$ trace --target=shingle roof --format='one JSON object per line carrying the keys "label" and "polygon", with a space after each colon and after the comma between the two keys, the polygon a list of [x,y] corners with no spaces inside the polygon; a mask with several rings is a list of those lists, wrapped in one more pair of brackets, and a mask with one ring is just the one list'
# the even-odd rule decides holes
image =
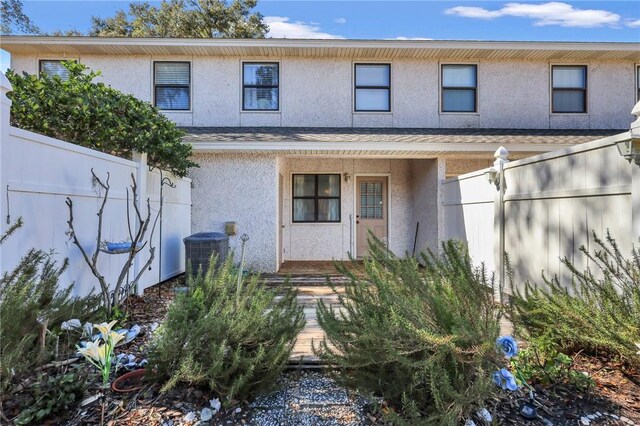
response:
{"label": "shingle roof", "polygon": [[184,141],[196,144],[200,142],[340,142],[352,143],[363,142],[409,143],[502,144],[545,144],[570,145],[582,143],[624,132],[625,130],[613,130],[609,129],[589,130],[511,129],[476,129],[404,128],[354,128],[270,127],[186,127]]}

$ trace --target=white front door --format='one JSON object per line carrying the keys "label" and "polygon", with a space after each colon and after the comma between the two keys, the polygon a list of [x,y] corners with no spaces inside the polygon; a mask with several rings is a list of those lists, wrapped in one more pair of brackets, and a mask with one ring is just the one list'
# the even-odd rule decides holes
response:
{"label": "white front door", "polygon": [[356,176],[356,255],[359,259],[363,257],[368,253],[367,235],[369,230],[379,239],[387,238],[388,232],[388,196],[387,192],[388,180],[387,176]]}

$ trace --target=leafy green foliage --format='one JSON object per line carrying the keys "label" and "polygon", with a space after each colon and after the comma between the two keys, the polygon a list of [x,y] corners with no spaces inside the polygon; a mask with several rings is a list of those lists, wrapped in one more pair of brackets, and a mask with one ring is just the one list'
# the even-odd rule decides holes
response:
{"label": "leafy green foliage", "polygon": [[493,301],[493,278],[489,278],[483,268],[474,268],[464,245],[454,241],[444,242],[440,256],[430,251],[421,255],[422,267],[415,258],[398,258],[380,241],[369,235],[370,257],[364,260],[364,276],[357,275],[345,264],[337,264],[338,269],[349,278],[344,294],[339,296],[339,310],[320,301],[317,310],[319,323],[327,335],[315,351],[324,361],[337,368],[336,379],[346,385],[375,396],[383,396],[398,412],[392,419],[396,423],[454,425],[479,406],[495,387],[490,376],[499,360],[494,344],[499,334],[500,309]]}
{"label": "leafy green foliage", "polygon": [[519,352],[518,356],[511,359],[511,363],[515,371],[517,371],[517,378],[528,383],[539,383],[546,385],[566,384],[574,386],[583,391],[591,389],[594,385],[593,380],[587,375],[573,368],[573,359],[564,353],[558,352],[554,344],[543,339],[531,342],[529,347]]}
{"label": "leafy green foliage", "polygon": [[[58,339],[59,328],[62,322],[72,318],[77,318],[83,321],[92,315],[100,304],[99,297],[91,296],[81,298],[72,296],[72,286],[61,289],[58,284],[60,275],[64,272],[68,264],[67,258],[59,267],[50,254],[39,250],[30,249],[13,270],[3,273],[0,279],[0,369],[0,391],[7,389],[13,377],[27,371],[40,363],[48,361],[54,358],[59,347],[65,344],[65,339]],[[5,240],[5,236],[1,236],[0,242]]]}
{"label": "leafy green foliage", "polygon": [[[180,382],[208,388],[227,402],[233,399],[245,399],[273,385],[276,379],[285,367],[290,355],[297,335],[303,327],[305,322],[302,307],[297,305],[296,292],[289,288],[269,289],[255,276],[245,279],[237,300],[237,273],[230,258],[216,271],[211,267],[206,275],[190,276],[188,280],[189,291],[185,294],[179,294],[170,307],[166,319],[150,351],[149,365],[165,383],[162,390],[167,391]],[[215,265],[215,256],[210,264]]]}
{"label": "leafy green foliage", "polygon": [[223,0],[163,0],[158,8],[147,3],[130,3],[128,13],[123,10],[116,11],[115,16],[104,19],[97,17],[92,18],[91,36],[110,37],[155,37],[190,38],[263,38],[269,27],[264,23],[262,14],[251,11],[257,6],[257,0],[234,0],[230,2]]}
{"label": "leafy green foliage", "polygon": [[585,350],[593,353],[605,351],[636,367],[640,365],[640,356],[636,344],[640,342],[640,251],[634,247],[628,260],[624,257],[614,239],[608,234],[604,241],[594,234],[593,238],[596,248],[592,253],[582,246],[582,252],[592,266],[581,272],[566,258],[563,263],[573,276],[572,282],[561,283],[557,276],[551,279],[543,276],[544,286],[527,283],[522,291],[514,288],[510,316],[515,326],[522,329],[525,338],[544,339],[555,344],[557,348],[573,351]]}
{"label": "leafy green foliage", "polygon": [[130,158],[134,151],[148,154],[149,164],[170,171],[179,176],[186,175],[188,168],[198,166],[190,160],[191,146],[180,141],[184,133],[171,121],[150,104],[94,80],[101,74],[90,70],[84,65],[71,60],[63,63],[69,71],[69,78],[64,80],[58,76],[19,74],[9,70],[7,76],[14,89],[7,95],[12,99],[11,123],[18,127],[118,156]]}
{"label": "leafy green foliage", "polygon": [[32,34],[38,34],[40,30],[23,11],[23,2],[20,0],[2,0],[0,4],[0,34],[6,35],[19,33]]}
{"label": "leafy green foliage", "polygon": [[55,375],[45,374],[42,373],[38,375],[36,381],[29,385],[25,392],[31,393],[31,398],[14,421],[17,426],[31,424],[42,424],[44,420],[54,415],[60,415],[75,407],[81,400],[85,391],[87,378],[82,372],[76,370],[72,370],[67,372]]}

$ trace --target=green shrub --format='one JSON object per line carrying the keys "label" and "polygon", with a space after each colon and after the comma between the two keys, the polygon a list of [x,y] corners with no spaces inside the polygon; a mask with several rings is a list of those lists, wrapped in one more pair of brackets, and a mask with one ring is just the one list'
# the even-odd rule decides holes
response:
{"label": "green shrub", "polygon": [[401,259],[390,252],[383,243],[370,236],[370,257],[364,260],[364,277],[357,276],[344,263],[336,266],[349,279],[344,294],[339,297],[339,310],[319,302],[317,310],[319,323],[327,335],[315,351],[323,360],[337,368],[336,380],[373,396],[382,396],[399,413],[391,418],[395,423],[453,425],[480,407],[495,387],[490,377],[499,361],[494,342],[499,334],[500,309],[493,301],[493,278],[489,278],[484,269],[473,267],[466,249],[461,243],[450,241],[443,244],[441,255],[430,252],[420,254],[424,268],[413,258]]}
{"label": "green shrub", "polygon": [[58,76],[17,74],[9,69],[6,74],[14,89],[8,95],[12,101],[11,112],[11,121],[14,126],[129,159],[134,151],[148,154],[148,160],[151,165],[170,171],[179,176],[186,175],[188,168],[198,166],[189,160],[191,153],[191,145],[180,142],[184,133],[171,121],[150,104],[94,80],[101,73],[89,71],[85,65],[72,61],[64,61],[64,66],[68,69],[69,79],[63,80]]}
{"label": "green shrub", "polygon": [[[180,382],[208,388],[227,403],[234,399],[246,399],[273,385],[289,359],[297,335],[303,327],[305,322],[302,307],[297,305],[296,292],[287,286],[277,290],[266,288],[257,276],[245,278],[239,296],[237,292],[237,271],[233,267],[233,261],[231,257],[216,271],[211,267],[206,275],[189,276],[188,281],[188,293],[179,294],[169,308],[166,320],[150,350],[149,364],[156,377],[165,382],[162,388],[165,392]],[[210,264],[215,265],[217,260],[213,256]]]}
{"label": "green shrub", "polygon": [[554,344],[543,339],[532,341],[527,348],[520,351],[517,357],[511,358],[511,363],[514,371],[517,371],[517,376],[519,380],[529,383],[539,383],[545,385],[549,385],[566,384],[574,386],[581,390],[590,390],[594,385],[593,380],[587,375],[580,371],[575,370],[573,366],[574,363],[571,357],[563,353],[559,352]]}
{"label": "green shrub", "polygon": [[[66,270],[68,263],[67,258],[59,267],[51,254],[40,250],[30,249],[15,268],[2,274],[0,281],[0,391],[6,390],[13,377],[29,370],[40,363],[52,360],[67,341],[63,338],[58,339],[61,323],[72,318],[76,318],[82,321],[92,316],[100,305],[99,296],[72,297],[72,285],[65,288],[59,288],[59,276]],[[0,238],[0,243],[4,242],[7,236],[21,226],[21,220]]]}
{"label": "green shrub", "polygon": [[54,375],[41,373],[37,377],[36,381],[32,383],[26,388],[26,392],[30,394],[30,399],[24,404],[21,412],[14,420],[15,425],[42,424],[44,420],[54,415],[60,415],[65,413],[79,404],[85,392],[87,378],[82,372],[75,370],[70,371]]}
{"label": "green shrub", "polygon": [[515,326],[522,331],[525,338],[544,339],[556,345],[558,349],[573,351],[585,350],[592,353],[607,352],[636,367],[640,366],[640,358],[636,344],[640,342],[640,252],[633,246],[629,260],[624,257],[614,239],[608,233],[605,242],[593,234],[596,249],[590,252],[582,246],[581,250],[591,266],[580,272],[567,258],[562,261],[573,277],[571,282],[561,283],[557,276],[551,279],[543,276],[544,286],[526,283],[522,291],[514,288],[510,316]]}

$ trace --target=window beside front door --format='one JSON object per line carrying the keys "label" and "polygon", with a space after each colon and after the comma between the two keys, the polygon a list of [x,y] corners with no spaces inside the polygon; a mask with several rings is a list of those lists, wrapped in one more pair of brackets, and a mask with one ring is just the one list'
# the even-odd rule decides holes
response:
{"label": "window beside front door", "polygon": [[292,183],[293,189],[293,223],[307,223],[340,222],[341,218],[340,205],[340,195],[341,190],[340,185],[340,174],[294,174]]}

